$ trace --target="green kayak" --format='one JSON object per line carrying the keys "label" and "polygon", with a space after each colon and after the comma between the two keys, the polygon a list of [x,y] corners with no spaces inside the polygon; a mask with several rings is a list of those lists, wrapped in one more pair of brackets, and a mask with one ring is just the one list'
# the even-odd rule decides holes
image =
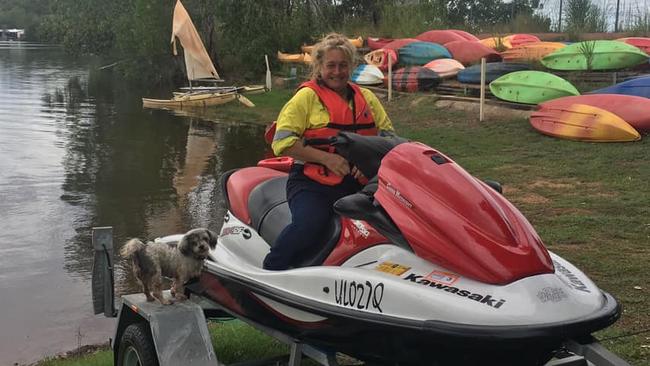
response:
{"label": "green kayak", "polygon": [[591,70],[606,70],[621,69],[637,65],[648,61],[648,55],[636,47],[623,42],[603,40],[596,41],[586,41],[572,44],[558,50],[544,57],[541,62],[545,67],[555,70],[575,71],[582,70],[588,70],[587,59],[587,55],[591,55]]}
{"label": "green kayak", "polygon": [[491,82],[489,86],[492,93],[497,97],[504,100],[513,102],[529,104],[536,104],[562,97],[580,95],[579,91],[569,82],[555,75],[549,73],[538,71],[518,71],[503,76]]}

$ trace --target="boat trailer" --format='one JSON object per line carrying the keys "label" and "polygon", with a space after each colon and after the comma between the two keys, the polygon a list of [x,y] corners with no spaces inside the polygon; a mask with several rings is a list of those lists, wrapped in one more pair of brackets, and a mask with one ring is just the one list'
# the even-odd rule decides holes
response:
{"label": "boat trailer", "polygon": [[[112,227],[93,227],[92,232],[92,243],[94,250],[94,257],[92,279],[92,292],[94,313],[117,319],[114,335],[110,340],[115,366],[174,366],[178,365],[195,366],[253,366],[276,365],[300,366],[304,355],[322,366],[339,366],[336,350],[327,350],[303,343],[288,335],[231,313],[215,302],[202,296],[197,295],[198,291],[192,291],[192,284],[187,285],[190,295],[188,300],[170,305],[163,305],[157,302],[147,302],[143,293],[122,295],[117,306],[114,291],[114,268],[113,231]],[[236,318],[256,329],[289,346],[289,354],[265,359],[241,362],[227,365],[219,361],[213,347],[207,324],[209,318]],[[606,349],[593,337],[580,341],[570,340],[564,343],[563,350],[543,366],[631,366],[627,362]],[[168,289],[164,296],[171,297]]]}

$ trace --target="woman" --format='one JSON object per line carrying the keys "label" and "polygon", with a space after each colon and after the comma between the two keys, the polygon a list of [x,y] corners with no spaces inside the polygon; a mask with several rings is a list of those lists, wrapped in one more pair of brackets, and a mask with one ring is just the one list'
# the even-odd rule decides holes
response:
{"label": "woman", "polygon": [[366,135],[393,135],[392,124],[377,97],[367,89],[360,88],[349,81],[350,71],[354,66],[356,48],[342,35],[333,33],[326,36],[316,45],[312,53],[312,69],[311,80],[302,84],[294,96],[283,108],[279,114],[272,146],[275,154],[293,157],[296,162],[290,172],[287,184],[287,197],[293,222],[285,228],[276,240],[276,244],[264,260],[264,269],[281,270],[291,267],[301,252],[310,246],[323,244],[318,242],[325,232],[330,218],[333,214],[332,205],[337,199],[358,191],[362,187],[358,180],[363,178],[361,172],[349,164],[342,156],[335,154],[328,146],[308,144],[312,140],[335,136],[340,130],[351,131]]}

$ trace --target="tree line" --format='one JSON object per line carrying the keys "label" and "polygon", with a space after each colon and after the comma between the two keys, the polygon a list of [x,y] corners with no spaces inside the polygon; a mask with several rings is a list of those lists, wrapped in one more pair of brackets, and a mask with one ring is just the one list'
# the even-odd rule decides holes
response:
{"label": "tree line", "polygon": [[[301,44],[311,44],[327,32],[338,31],[350,36],[411,37],[428,30],[451,28],[462,29],[473,33],[550,32],[551,20],[535,13],[539,2],[535,0],[514,0],[507,2],[500,0],[183,0],[211,56],[226,79],[245,79],[261,75],[264,68],[264,54],[275,55],[276,51],[298,52]],[[74,54],[95,54],[117,63],[115,69],[131,79],[139,79],[148,84],[182,78],[182,60],[172,57],[169,45],[173,10],[176,0],[0,0],[0,26],[26,27],[28,37],[32,40],[62,44],[67,51]],[[578,12],[571,17],[583,27],[586,23],[577,18]],[[569,10],[571,2],[583,2],[589,0],[567,0]]]}

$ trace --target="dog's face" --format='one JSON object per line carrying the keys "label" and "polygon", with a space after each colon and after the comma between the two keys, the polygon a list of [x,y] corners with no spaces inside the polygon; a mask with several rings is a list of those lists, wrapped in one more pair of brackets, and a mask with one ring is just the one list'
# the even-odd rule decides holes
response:
{"label": "dog's face", "polygon": [[199,259],[203,259],[207,258],[210,249],[215,249],[217,242],[217,234],[210,230],[203,228],[199,228],[188,231],[179,242],[178,247],[181,253],[186,256],[190,256]]}

